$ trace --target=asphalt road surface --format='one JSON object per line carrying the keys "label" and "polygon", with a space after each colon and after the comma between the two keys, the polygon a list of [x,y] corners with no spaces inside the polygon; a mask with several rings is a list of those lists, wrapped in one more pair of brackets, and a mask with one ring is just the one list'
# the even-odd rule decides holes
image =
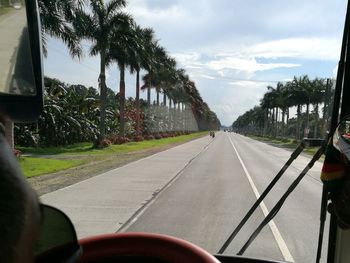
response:
{"label": "asphalt road surface", "polygon": [[[127,227],[124,231],[141,231],[168,234],[188,240],[204,248],[212,253],[216,253],[231,232],[282,166],[292,153],[287,150],[274,147],[237,134],[220,132],[206,150],[190,163],[177,179],[153,200]],[[314,262],[316,253],[319,222],[320,201],[322,185],[318,178],[322,164],[318,162],[288,199],[283,207],[270,225],[266,226],[246,252],[247,256],[295,262]],[[276,202],[308,162],[309,158],[301,155],[276,186],[229,247],[224,254],[236,254],[255,228],[263,219],[265,214],[270,211]]]}
{"label": "asphalt road surface", "polygon": [[5,14],[0,16],[0,92],[9,93],[9,84],[11,77],[14,64],[16,60],[17,49],[19,42],[24,26],[26,26],[26,16],[24,6],[20,9],[14,9]]}

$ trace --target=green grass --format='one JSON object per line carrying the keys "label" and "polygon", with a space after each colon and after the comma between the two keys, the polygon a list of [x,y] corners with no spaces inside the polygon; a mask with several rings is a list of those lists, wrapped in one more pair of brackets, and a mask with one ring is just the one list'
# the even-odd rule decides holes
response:
{"label": "green grass", "polygon": [[[24,174],[27,178],[44,174],[52,173],[87,163],[94,160],[98,160],[102,158],[106,155],[119,154],[124,154],[164,146],[185,142],[207,135],[209,132],[200,132],[187,135],[185,135],[157,140],[144,141],[140,142],[132,142],[120,145],[112,145],[103,149],[92,149],[92,143],[79,143],[67,146],[57,147],[38,148],[26,147],[17,147],[15,148],[21,150],[23,154],[31,154],[39,156],[37,157],[20,157],[19,162],[20,166]],[[87,155],[92,157],[82,160],[76,159]],[[43,158],[43,155],[49,155],[51,158]],[[60,155],[61,159],[54,159]],[[64,155],[70,155],[66,157],[68,160],[65,159]]]}
{"label": "green grass", "polygon": [[12,8],[4,7],[0,7],[0,15],[6,14],[7,13],[11,11],[12,10],[14,9]]}
{"label": "green grass", "polygon": [[278,145],[283,147],[290,148],[295,148],[299,145],[298,144],[295,140],[288,138],[273,138],[269,137],[253,136],[249,136],[250,138],[261,141]]}
{"label": "green grass", "polygon": [[64,154],[72,154],[83,153],[88,152],[92,150],[92,143],[84,142],[86,143],[79,143],[66,146],[52,147],[42,147],[44,148],[38,147],[39,148],[31,147],[26,147],[16,146],[16,149],[20,150],[22,153],[27,154],[49,155]]}
{"label": "green grass", "polygon": [[[268,137],[252,136],[248,136],[251,138],[256,140],[265,142],[273,144],[284,148],[295,149],[299,145],[294,139],[286,138],[272,138]],[[305,147],[304,152],[305,153],[309,155],[313,156],[319,148],[320,147]]]}
{"label": "green grass", "polygon": [[153,140],[138,142],[132,142],[120,145],[111,145],[103,149],[92,149],[92,143],[79,143],[67,146],[57,147],[36,148],[30,147],[15,147],[20,151],[25,154],[52,155],[94,155],[122,153],[133,152],[158,147],[179,143],[185,142],[207,135],[207,132],[198,132],[193,134],[167,138],[157,140]]}
{"label": "green grass", "polygon": [[76,166],[83,164],[83,161],[79,160],[60,160],[40,158],[28,157],[23,157],[19,159],[19,164],[22,171],[24,175],[28,178],[44,174],[47,174],[70,168]]}

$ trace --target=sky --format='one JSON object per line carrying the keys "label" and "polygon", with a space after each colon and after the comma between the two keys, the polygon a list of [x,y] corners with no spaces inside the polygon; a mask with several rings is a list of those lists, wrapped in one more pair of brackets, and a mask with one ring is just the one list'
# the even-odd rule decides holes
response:
{"label": "sky", "polygon": [[[203,98],[216,113],[223,125],[231,125],[237,117],[259,103],[268,85],[274,86],[279,81],[285,82],[296,76],[307,74],[311,78],[317,77],[328,78],[335,76],[337,64],[339,59],[347,0],[287,0],[198,0],[194,1],[184,0],[129,0],[125,11],[131,14],[139,25],[153,28],[160,43],[176,60],[179,68],[184,68],[197,87]],[[48,39],[48,56],[44,62],[45,75],[58,78],[67,83],[98,87],[97,82],[99,71],[99,57],[90,57],[86,54],[81,60],[71,58],[65,46],[58,39]],[[114,90],[118,91],[119,73],[117,65],[112,65],[107,72],[107,85]],[[128,74],[126,80],[127,96],[135,96],[135,76]],[[83,42],[83,46],[87,51],[91,43]]]}

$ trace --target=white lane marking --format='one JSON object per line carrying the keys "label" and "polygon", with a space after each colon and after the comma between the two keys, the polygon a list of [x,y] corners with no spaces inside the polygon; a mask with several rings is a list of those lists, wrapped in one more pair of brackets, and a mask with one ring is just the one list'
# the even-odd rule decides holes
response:
{"label": "white lane marking", "polygon": [[[273,219],[269,222],[269,226],[277,243],[280,250],[283,256],[285,261],[290,262],[294,262],[294,260],[286,244]],[[257,199],[261,196],[260,195],[245,165],[236,148],[229,135],[228,137],[233,148],[239,160],[247,178],[250,184]],[[267,216],[269,212],[266,206],[263,201],[260,203],[260,207],[265,217]]]}

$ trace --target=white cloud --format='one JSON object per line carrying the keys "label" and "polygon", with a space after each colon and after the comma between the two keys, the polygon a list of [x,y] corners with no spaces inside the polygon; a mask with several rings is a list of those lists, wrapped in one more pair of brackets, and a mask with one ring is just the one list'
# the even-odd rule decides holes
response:
{"label": "white cloud", "polygon": [[220,59],[211,61],[203,65],[206,66],[210,69],[220,71],[220,70],[229,69],[243,71],[251,72],[271,70],[271,69],[280,68],[284,68],[299,67],[300,65],[301,64],[289,63],[258,63],[255,58],[248,58],[228,56],[227,57],[221,58]]}
{"label": "white cloud", "polygon": [[227,84],[238,87],[253,88],[261,88],[261,86],[264,86],[271,85],[271,82],[260,81],[244,80],[239,80],[235,81],[232,81]]}
{"label": "white cloud", "polygon": [[331,38],[289,38],[285,39],[282,39],[265,42],[251,46],[244,51],[245,54],[251,57],[276,58],[298,58],[302,59],[325,60],[335,60],[339,58],[340,43],[339,39]]}
{"label": "white cloud", "polygon": [[200,74],[194,73],[190,75],[192,76],[190,77],[195,78],[202,78],[211,80],[215,80],[216,78],[212,76],[204,74]]}
{"label": "white cloud", "polygon": [[170,55],[175,58],[177,62],[181,64],[190,66],[194,68],[199,67],[198,65],[193,65],[193,62],[198,61],[199,61],[200,57],[200,54],[197,52],[185,52],[183,53],[171,53]]}

